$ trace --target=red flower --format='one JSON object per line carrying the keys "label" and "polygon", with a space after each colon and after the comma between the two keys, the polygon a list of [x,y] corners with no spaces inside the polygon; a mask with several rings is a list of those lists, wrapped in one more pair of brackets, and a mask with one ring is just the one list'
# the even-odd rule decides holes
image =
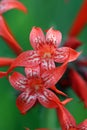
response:
{"label": "red flower", "polygon": [[44,106],[48,108],[53,108],[57,107],[58,103],[60,103],[60,101],[58,97],[50,90],[49,89],[49,88],[56,92],[60,94],[65,95],[64,93],[56,89],[55,85],[57,82],[62,76],[66,69],[66,64],[63,64],[63,65],[57,68],[50,70],[52,71],[47,71],[42,74],[40,72],[40,67],[30,68],[25,68],[26,77],[21,74],[17,72],[14,72],[9,78],[9,80],[11,84],[16,90],[20,90],[22,92],[17,99],[16,103],[18,108],[20,111],[20,112],[24,114],[27,111],[35,104],[36,100],[37,100]]}
{"label": "red flower", "polygon": [[71,84],[71,85],[73,89],[83,102],[84,102],[86,108],[87,106],[87,82],[80,76],[78,72],[77,72],[73,69],[71,69],[69,73],[69,77]]}
{"label": "red flower", "polygon": [[63,130],[87,130],[87,119],[80,124],[78,125],[76,125],[76,122],[74,118],[70,113],[63,105],[59,104],[57,109],[57,113],[62,129]]}
{"label": "red flower", "polygon": [[70,36],[77,36],[82,30],[87,23],[87,16],[86,11],[87,13],[87,0],[84,0],[84,1],[79,11],[79,13],[78,13],[76,18],[70,30],[69,35]]}
{"label": "red flower", "polygon": [[61,33],[59,31],[55,30],[52,28],[49,29],[46,34],[46,39],[45,37],[41,29],[42,28],[34,27],[33,28],[30,34],[30,41],[32,46],[35,50],[30,51],[26,51],[26,52],[20,54],[16,59],[11,66],[9,70],[10,71],[17,66],[26,66],[24,67],[31,66],[37,66],[35,65],[40,64],[42,69],[44,70],[42,71],[46,70],[50,70],[49,69],[55,68],[55,64],[54,62],[62,63],[66,61],[68,58],[68,62],[70,62],[76,60],[77,58],[80,54],[81,53],[77,52],[74,50],[68,47],[65,47],[57,48],[59,45],[61,41],[62,37]]}
{"label": "red flower", "polygon": [[0,3],[0,35],[8,44],[16,53],[16,54],[20,54],[22,51],[22,49],[18,43],[13,36],[7,24],[6,23],[6,22],[2,15],[3,13],[11,9],[16,8],[23,11],[23,12],[27,12],[27,10],[25,6],[23,4],[16,0],[2,0]]}

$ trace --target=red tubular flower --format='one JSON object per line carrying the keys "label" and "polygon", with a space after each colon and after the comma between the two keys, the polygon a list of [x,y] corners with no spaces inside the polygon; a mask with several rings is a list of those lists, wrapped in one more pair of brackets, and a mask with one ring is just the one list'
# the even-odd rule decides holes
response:
{"label": "red tubular flower", "polygon": [[69,78],[71,82],[71,85],[73,89],[83,102],[84,102],[86,108],[87,106],[87,84],[85,80],[73,69],[71,69],[69,73]]}
{"label": "red tubular flower", "polygon": [[1,78],[7,75],[7,73],[5,72],[0,72],[0,78]]}
{"label": "red tubular flower", "polygon": [[60,103],[60,101],[58,97],[50,90],[49,89],[49,88],[53,90],[54,91],[55,91],[60,94],[65,95],[64,93],[59,91],[59,89],[57,92],[55,87],[53,87],[62,76],[66,69],[67,64],[63,64],[62,66],[56,68],[51,70],[52,71],[46,71],[45,73],[41,74],[40,71],[40,67],[30,68],[25,68],[26,77],[21,74],[17,72],[14,72],[9,78],[9,80],[11,84],[16,90],[20,90],[22,92],[17,99],[16,103],[18,108],[22,114],[26,113],[35,103],[37,100],[45,107],[49,108],[53,108],[57,107],[58,103]]}
{"label": "red tubular flower", "polygon": [[48,70],[52,70],[50,69],[55,68],[55,64],[54,62],[62,63],[66,61],[68,58],[68,62],[70,62],[76,60],[77,58],[80,54],[81,53],[77,52],[74,50],[68,47],[65,47],[57,48],[59,45],[61,41],[62,37],[61,33],[59,31],[55,30],[52,28],[49,29],[46,34],[46,39],[45,37],[41,29],[42,28],[34,27],[33,28],[30,34],[30,41],[32,46],[35,50],[30,51],[26,51],[26,52],[20,54],[13,63],[10,68],[8,72],[12,70],[14,68],[18,66],[25,66],[25,67],[33,65],[33,66],[37,66],[35,65],[40,64],[43,71]]}
{"label": "red tubular flower", "polygon": [[74,118],[70,113],[63,105],[59,104],[57,109],[57,113],[62,129],[63,130],[86,130],[87,128],[87,119],[80,124],[78,125],[76,125],[76,122]]}
{"label": "red tubular flower", "polygon": [[6,66],[11,65],[14,60],[13,58],[4,58],[0,57],[0,66]]}
{"label": "red tubular flower", "polygon": [[76,18],[70,30],[69,35],[70,36],[76,36],[80,33],[83,28],[87,23],[87,13],[86,15],[87,9],[87,0],[84,0],[84,1],[80,9],[79,13],[78,13]]}
{"label": "red tubular flower", "polygon": [[58,108],[56,109],[57,111],[57,115],[59,119],[61,127],[62,127],[62,130],[77,130],[75,129],[76,127],[76,123],[74,118],[73,117],[66,108],[62,105],[58,105]]}
{"label": "red tubular flower", "polygon": [[2,0],[0,3],[0,35],[8,44],[15,52],[16,54],[20,54],[22,51],[22,49],[18,43],[13,36],[10,30],[5,21],[5,20],[2,15],[3,13],[11,9],[16,8],[20,10],[21,10],[26,13],[27,11],[26,7],[21,3],[19,1],[15,0]]}

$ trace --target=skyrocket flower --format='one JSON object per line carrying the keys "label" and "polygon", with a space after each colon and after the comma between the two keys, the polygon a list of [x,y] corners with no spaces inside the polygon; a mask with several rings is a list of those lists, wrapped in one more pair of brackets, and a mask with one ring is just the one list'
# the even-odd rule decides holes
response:
{"label": "skyrocket flower", "polygon": [[18,43],[13,36],[5,20],[2,15],[3,15],[3,13],[7,12],[9,10],[16,8],[26,13],[27,11],[26,7],[20,2],[17,0],[1,0],[0,3],[0,35],[8,44],[16,53],[16,54],[20,54],[22,51],[22,49]]}
{"label": "skyrocket flower", "polygon": [[66,69],[67,64],[63,64],[63,65],[54,69],[47,71],[42,74],[40,70],[40,67],[39,66],[34,68],[25,68],[25,70],[26,76],[22,75],[21,73],[15,72],[9,77],[9,80],[11,84],[15,89],[20,91],[22,92],[17,99],[16,103],[18,108],[22,114],[26,113],[35,103],[37,100],[44,106],[48,108],[53,108],[57,107],[58,103],[60,103],[60,101],[58,97],[50,90],[49,89],[49,88],[56,92],[65,96],[67,96],[64,93],[56,89],[55,85],[62,76]]}
{"label": "skyrocket flower", "polygon": [[62,127],[62,130],[86,130],[87,128],[87,119],[83,121],[83,122],[78,125],[76,125],[76,122],[74,118],[70,113],[63,105],[59,104],[57,110],[58,119],[59,119],[61,127]]}
{"label": "skyrocket flower", "polygon": [[8,72],[9,72],[14,68],[18,66],[25,66],[23,67],[35,66],[39,64],[40,64],[43,71],[44,72],[46,70],[52,70],[50,69],[55,68],[55,63],[53,62],[61,63],[66,62],[67,58],[69,63],[70,62],[76,60],[80,54],[80,53],[75,51],[75,50],[68,47],[62,47],[58,48],[58,47],[60,44],[62,37],[62,35],[60,31],[56,30],[55,30],[52,28],[49,29],[46,34],[46,38],[44,35],[41,29],[42,28],[37,27],[33,27],[33,29],[31,31],[30,36],[30,40],[31,44],[34,49],[35,50],[27,51],[22,53],[15,59],[10,68]]}

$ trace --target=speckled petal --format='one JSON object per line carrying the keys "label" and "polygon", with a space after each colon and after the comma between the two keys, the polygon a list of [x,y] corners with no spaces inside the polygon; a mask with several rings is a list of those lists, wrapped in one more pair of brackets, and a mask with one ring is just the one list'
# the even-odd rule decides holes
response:
{"label": "speckled petal", "polygon": [[26,92],[24,92],[21,94],[19,96],[16,101],[16,104],[18,108],[22,114],[26,114],[27,111],[35,104],[36,100],[36,95],[32,92],[24,91]]}
{"label": "speckled petal", "polygon": [[55,86],[56,82],[57,83],[64,73],[67,67],[67,62],[65,63],[59,67],[56,68],[48,71],[44,72],[41,76],[44,82],[45,87],[48,88],[52,88],[50,87]]}
{"label": "speckled petal", "polygon": [[32,46],[35,50],[39,49],[39,47],[43,45],[45,41],[45,37],[43,32],[41,28],[37,27],[33,27],[30,33],[30,41]]}
{"label": "speckled petal", "polygon": [[9,77],[9,81],[13,87],[17,90],[24,91],[25,89],[26,87],[27,89],[27,78],[20,73],[16,72],[15,72],[10,76]]}
{"label": "speckled petal", "polygon": [[60,104],[60,101],[58,97],[52,92],[49,90],[45,89],[40,93],[38,93],[38,99],[41,104],[45,107],[50,108],[56,108],[58,104],[59,102]]}
{"label": "speckled petal", "polygon": [[77,126],[77,129],[80,130],[87,130],[87,119],[85,120]]}
{"label": "speckled petal", "polygon": [[40,65],[40,59],[37,53],[35,52],[37,51],[29,50],[31,51],[27,51],[20,54],[14,61],[11,65],[8,71],[9,74],[14,68],[19,66],[26,67],[34,67],[38,65],[39,63]]}
{"label": "speckled petal", "polygon": [[46,36],[46,41],[47,43],[52,45],[56,47],[58,47],[59,46],[62,39],[62,35],[60,31],[56,30],[55,30],[52,28],[51,28],[47,31]]}
{"label": "speckled petal", "polygon": [[26,67],[25,70],[26,76],[29,78],[34,78],[32,77],[36,78],[34,77],[40,77],[40,66],[35,66],[37,67],[28,67],[30,68]]}
{"label": "speckled petal", "polygon": [[62,130],[76,130],[76,124],[75,120],[68,110],[62,105],[58,105],[57,111],[57,115],[59,119]]}
{"label": "speckled petal", "polygon": [[54,67],[55,69],[55,64],[53,60],[51,59],[45,60],[47,59],[41,59],[41,70],[42,72],[53,69]]}
{"label": "speckled petal", "polygon": [[68,59],[68,62],[71,62],[75,60],[79,57],[80,53],[81,52],[77,52],[73,49],[68,47],[62,47],[57,49],[56,50],[54,56],[54,61],[59,63],[63,63],[64,62]]}

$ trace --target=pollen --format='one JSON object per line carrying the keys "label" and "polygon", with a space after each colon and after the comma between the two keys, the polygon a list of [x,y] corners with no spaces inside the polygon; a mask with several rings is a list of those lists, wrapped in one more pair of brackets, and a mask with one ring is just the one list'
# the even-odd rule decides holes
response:
{"label": "pollen", "polygon": [[39,90],[40,86],[39,85],[35,85],[35,89],[36,91]]}
{"label": "pollen", "polygon": [[31,86],[33,90],[34,89],[36,91],[38,91],[42,86],[42,80],[37,78],[34,78],[34,80],[33,78],[31,82],[29,82],[29,86]]}
{"label": "pollen", "polygon": [[47,52],[49,53],[45,53],[43,56],[43,58],[51,58],[51,53]]}

